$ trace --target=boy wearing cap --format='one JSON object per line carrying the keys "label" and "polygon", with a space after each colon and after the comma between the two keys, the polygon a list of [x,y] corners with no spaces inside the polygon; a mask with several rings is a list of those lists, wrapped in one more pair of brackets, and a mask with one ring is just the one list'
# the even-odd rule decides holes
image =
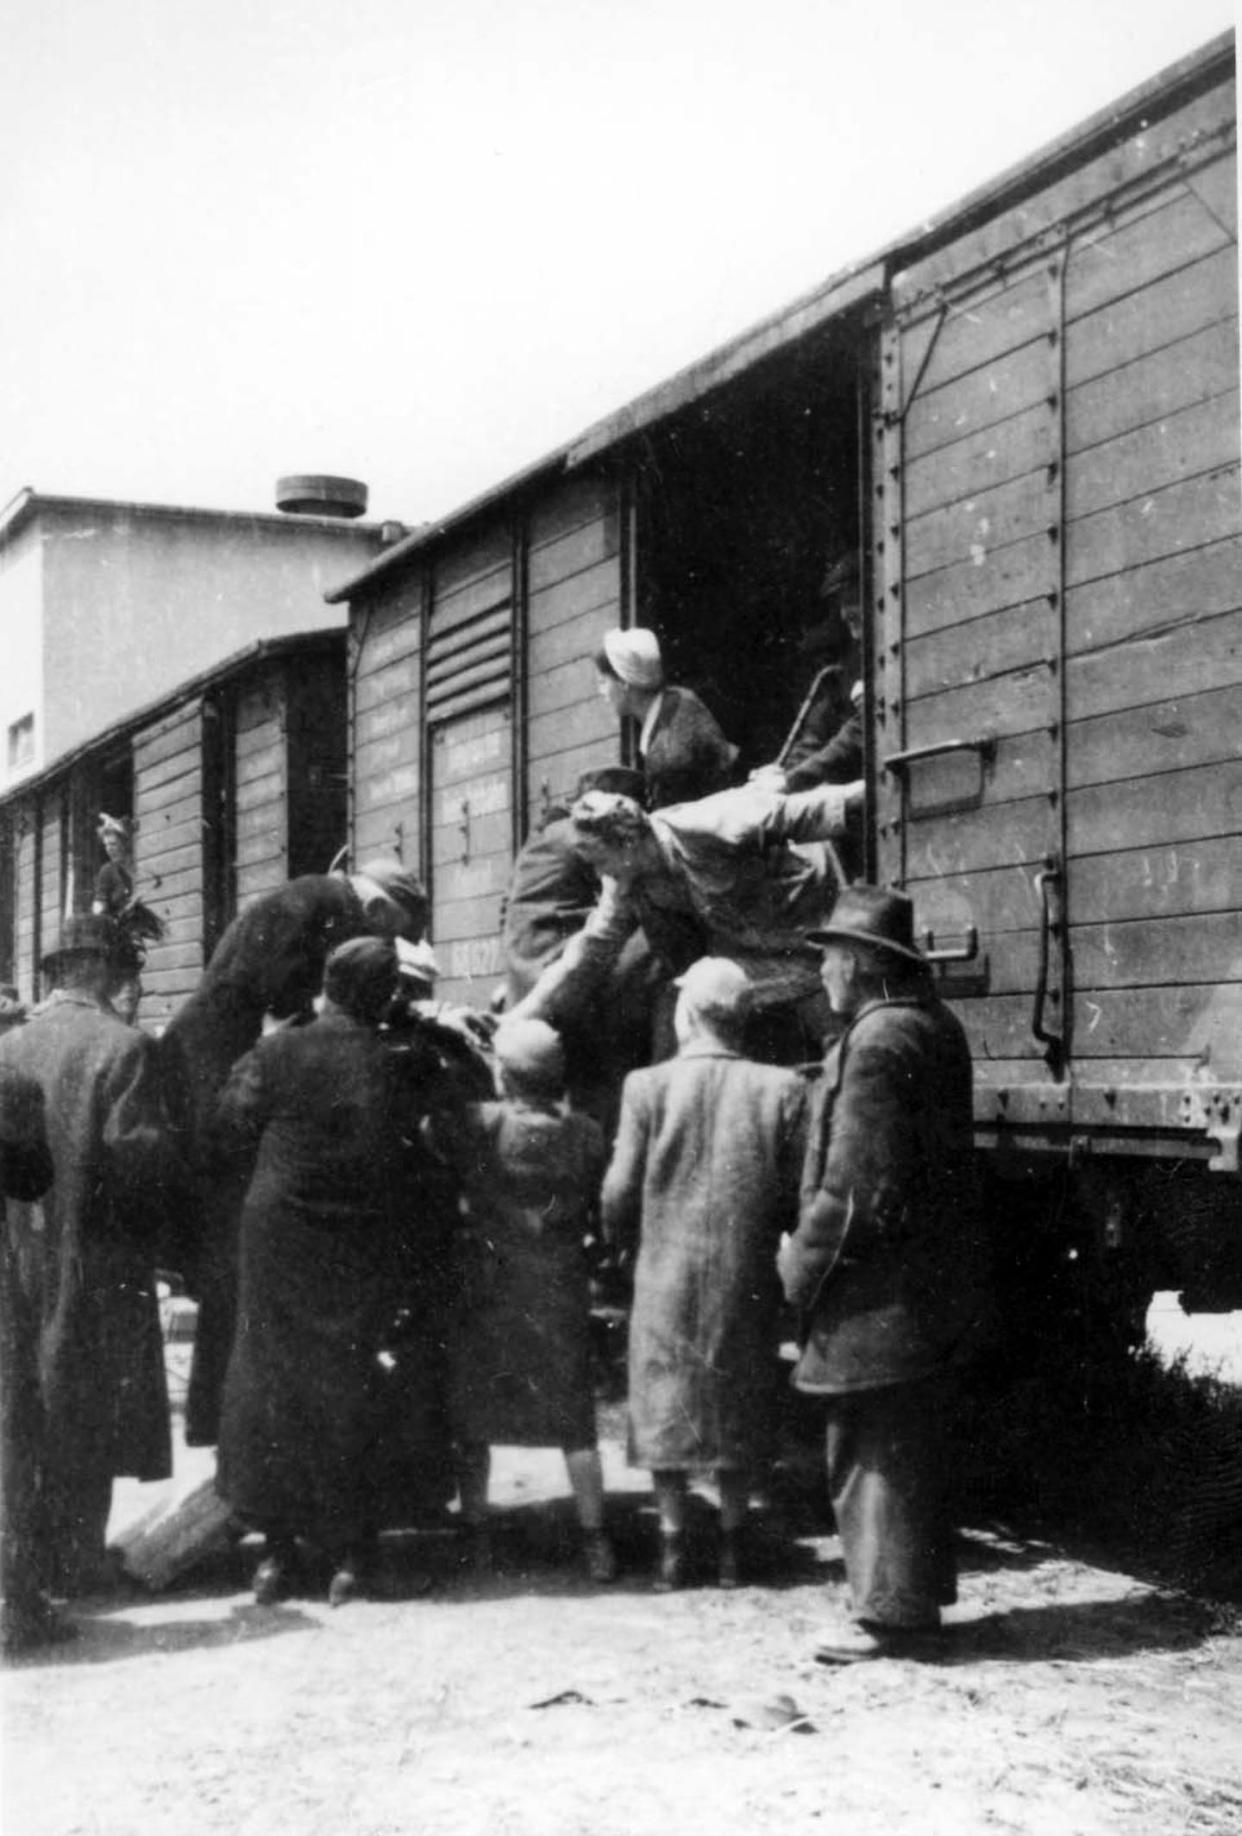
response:
{"label": "boy wearing cap", "polygon": [[691,689],[666,685],[658,638],[649,628],[609,629],[594,659],[598,691],[620,719],[631,718],[639,725],[639,754],[645,779],[646,807],[655,809],[711,795],[729,785],[738,754],[702,700]]}
{"label": "boy wearing cap", "polygon": [[825,1663],[933,1649],[942,1607],[956,1599],[955,1555],[947,1492],[947,1430],[953,1374],[974,1347],[984,1315],[983,1269],[972,1159],[972,1067],[964,1030],[936,994],[926,961],[914,944],[912,902],[900,892],[859,884],[842,892],[829,923],[812,936],[823,949],[822,974],[829,1001],[847,1027],[825,1062],[813,1110],[797,1231],[780,1246],[779,1266],[787,1298],[800,1311],[802,1352],[794,1380],[799,1390],[825,1398],[828,1480],[857,1622],[823,1644],[817,1654]]}
{"label": "boy wearing cap", "polygon": [[682,974],[674,1022],[679,1047],[676,1058],[633,1073],[625,1082],[618,1136],[603,1187],[602,1210],[606,1238],[623,1253],[637,1249],[629,1359],[631,1458],[652,1470],[662,1532],[657,1587],[677,1588],[686,1582],[686,1494],[689,1475],[711,1471],[718,1479],[721,1503],[718,1575],[722,1587],[738,1584],[751,1473],[770,1451],[779,1289],[772,1270],[776,1242],[795,1215],[804,1141],[805,1085],[797,1073],[748,1061],[739,1050],[750,994],[746,973],[729,960],[706,957]]}
{"label": "boy wearing cap", "polygon": [[495,1036],[501,1100],[471,1105],[457,1124],[442,1116],[434,1137],[458,1171],[466,1204],[466,1224],[459,1237],[460,1305],[450,1337],[450,1411],[458,1452],[462,1521],[473,1537],[478,1565],[488,1562],[487,1499],[491,1444],[562,1447],[574,1497],[589,1575],[599,1583],[614,1579],[616,1560],[605,1530],[602,1471],[598,1451],[590,1350],[590,1295],[585,1243],[594,1226],[604,1155],[603,1137],[593,1119],[564,1107],[564,1053],[553,1028],[536,1020],[503,1023]]}

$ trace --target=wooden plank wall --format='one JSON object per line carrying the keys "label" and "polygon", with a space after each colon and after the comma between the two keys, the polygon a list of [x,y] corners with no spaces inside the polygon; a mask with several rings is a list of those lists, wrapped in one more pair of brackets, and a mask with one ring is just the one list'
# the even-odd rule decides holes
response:
{"label": "wooden plank wall", "polygon": [[235,701],[236,899],[238,911],[287,879],[287,816],[286,675],[284,662],[275,662],[237,685]]}
{"label": "wooden plank wall", "polygon": [[39,816],[41,836],[39,872],[40,878],[39,919],[37,931],[36,960],[41,959],[58,941],[64,914],[64,888],[67,786],[63,782],[43,788],[39,797]]}
{"label": "wooden plank wall", "polygon": [[424,572],[416,566],[374,599],[351,608],[349,655],[351,693],[352,853],[357,864],[371,856],[396,851],[410,866],[426,871],[420,835],[422,643],[421,616]]}
{"label": "wooden plank wall", "polygon": [[14,877],[15,881],[15,976],[22,998],[29,1002],[38,994],[37,935],[39,902],[37,881],[38,869],[38,801],[32,796],[18,803],[15,813]]}
{"label": "wooden plank wall", "polygon": [[[1235,158],[1225,145],[1235,114],[1231,85],[937,256],[899,281],[903,386],[916,392],[903,421],[901,557],[885,614],[889,682],[881,681],[881,751],[984,732],[997,736],[996,761],[985,773],[969,753],[910,767],[900,821],[882,845],[882,860],[905,875],[923,922],[944,936],[978,922],[988,957],[987,991],[962,1007],[989,1081],[1040,1080],[1042,1048],[1030,1031],[1040,929],[1035,875],[1064,818],[1074,986],[1071,1031],[1079,1085],[1098,1091],[1187,1076],[1242,1077],[1242,958],[1238,946],[1238,833],[1242,823],[1242,624]],[[1184,149],[1178,165],[1154,174],[1152,149]],[[1061,227],[1064,234],[1031,249],[1031,233]],[[1065,783],[1060,784],[1063,707]]]}
{"label": "wooden plank wall", "polygon": [[527,830],[537,826],[547,799],[571,794],[581,772],[620,761],[620,741],[616,720],[599,696],[590,660],[607,629],[622,623],[620,520],[616,486],[607,479],[584,477],[557,484],[533,510],[528,525],[527,688]]}
{"label": "wooden plank wall", "polygon": [[444,972],[441,990],[446,997],[485,1006],[499,977],[501,909],[514,857],[512,628],[514,587],[514,538],[508,521],[470,533],[436,557],[431,602],[424,715],[427,725],[431,931]]}
{"label": "wooden plank wall", "polygon": [[164,921],[165,937],[150,948],[143,978],[144,996],[140,1017],[144,1024],[158,1030],[194,985],[203,967],[202,704],[196,698],[134,736],[135,862],[138,891]]}
{"label": "wooden plank wall", "polygon": [[916,320],[901,333],[901,365],[910,399],[904,425],[904,580],[885,608],[893,629],[879,648],[881,657],[896,657],[897,678],[881,690],[878,755],[952,738],[992,736],[997,750],[987,770],[970,751],[917,763],[905,775],[899,828],[885,855],[884,875],[904,880],[915,900],[918,922],[950,946],[976,925],[988,963],[987,989],[962,1007],[977,1055],[992,1061],[996,1078],[1051,1081],[1029,1027],[1038,963],[1040,905],[1035,878],[1060,834],[1051,791],[1057,773],[1059,556],[1048,531],[1059,518],[1059,363],[1056,295],[1043,259],[1029,259],[949,302],[942,317]]}
{"label": "wooden plank wall", "polygon": [[1100,1082],[1116,1081],[1115,1061],[1140,1062],[1127,1076],[1156,1078],[1199,1068],[1226,1080],[1242,1077],[1242,965],[1238,918],[1242,817],[1242,500],[1240,482],[1236,160],[1223,156],[1114,217],[1103,231],[1072,243],[1066,277],[1066,419],[1067,819],[1072,876],[1069,891],[1076,987],[1074,1049]]}

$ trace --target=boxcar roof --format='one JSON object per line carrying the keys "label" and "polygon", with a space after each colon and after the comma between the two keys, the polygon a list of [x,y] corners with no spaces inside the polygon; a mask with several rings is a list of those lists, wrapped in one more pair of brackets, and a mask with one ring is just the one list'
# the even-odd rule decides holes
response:
{"label": "boxcar roof", "polygon": [[461,505],[442,519],[424,524],[396,543],[355,576],[324,594],[329,604],[349,600],[491,506],[558,471],[569,470],[623,443],[629,436],[673,414],[772,353],[791,344],[850,307],[879,292],[892,274],[999,212],[1019,203],[1083,160],[1125,138],[1150,110],[1166,113],[1190,95],[1222,79],[1233,67],[1235,33],[1227,31],[1156,75],[875,254],[836,272],[828,280],[586,429],[583,433]]}
{"label": "boxcar roof", "polygon": [[144,728],[211,687],[269,659],[320,649],[345,648],[347,632],[343,629],[320,629],[256,640],[197,674],[138,710],[128,714],[8,788],[0,797],[0,809],[62,774],[90,754],[107,748],[122,738]]}

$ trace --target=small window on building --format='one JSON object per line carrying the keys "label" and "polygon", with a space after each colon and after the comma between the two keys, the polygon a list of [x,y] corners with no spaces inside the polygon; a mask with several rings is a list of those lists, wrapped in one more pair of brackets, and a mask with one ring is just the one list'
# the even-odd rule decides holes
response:
{"label": "small window on building", "polygon": [[33,763],[35,755],[34,730],[34,716],[33,712],[10,724],[8,732],[7,762],[11,771]]}

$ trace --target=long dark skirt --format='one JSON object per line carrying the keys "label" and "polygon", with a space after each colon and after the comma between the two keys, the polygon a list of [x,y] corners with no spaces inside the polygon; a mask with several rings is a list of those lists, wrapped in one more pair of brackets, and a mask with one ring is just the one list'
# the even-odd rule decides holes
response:
{"label": "long dark skirt", "polygon": [[242,1221],[240,1301],[237,1332],[225,1384],[217,1483],[222,1495],[243,1518],[272,1533],[304,1534],[329,1547],[345,1543],[375,1528],[375,1511],[370,1456],[376,1432],[381,1370],[377,1360],[392,1296],[388,1268],[376,1251],[381,1222],[360,1216],[348,1229],[304,1222],[289,1212],[247,1208]]}

